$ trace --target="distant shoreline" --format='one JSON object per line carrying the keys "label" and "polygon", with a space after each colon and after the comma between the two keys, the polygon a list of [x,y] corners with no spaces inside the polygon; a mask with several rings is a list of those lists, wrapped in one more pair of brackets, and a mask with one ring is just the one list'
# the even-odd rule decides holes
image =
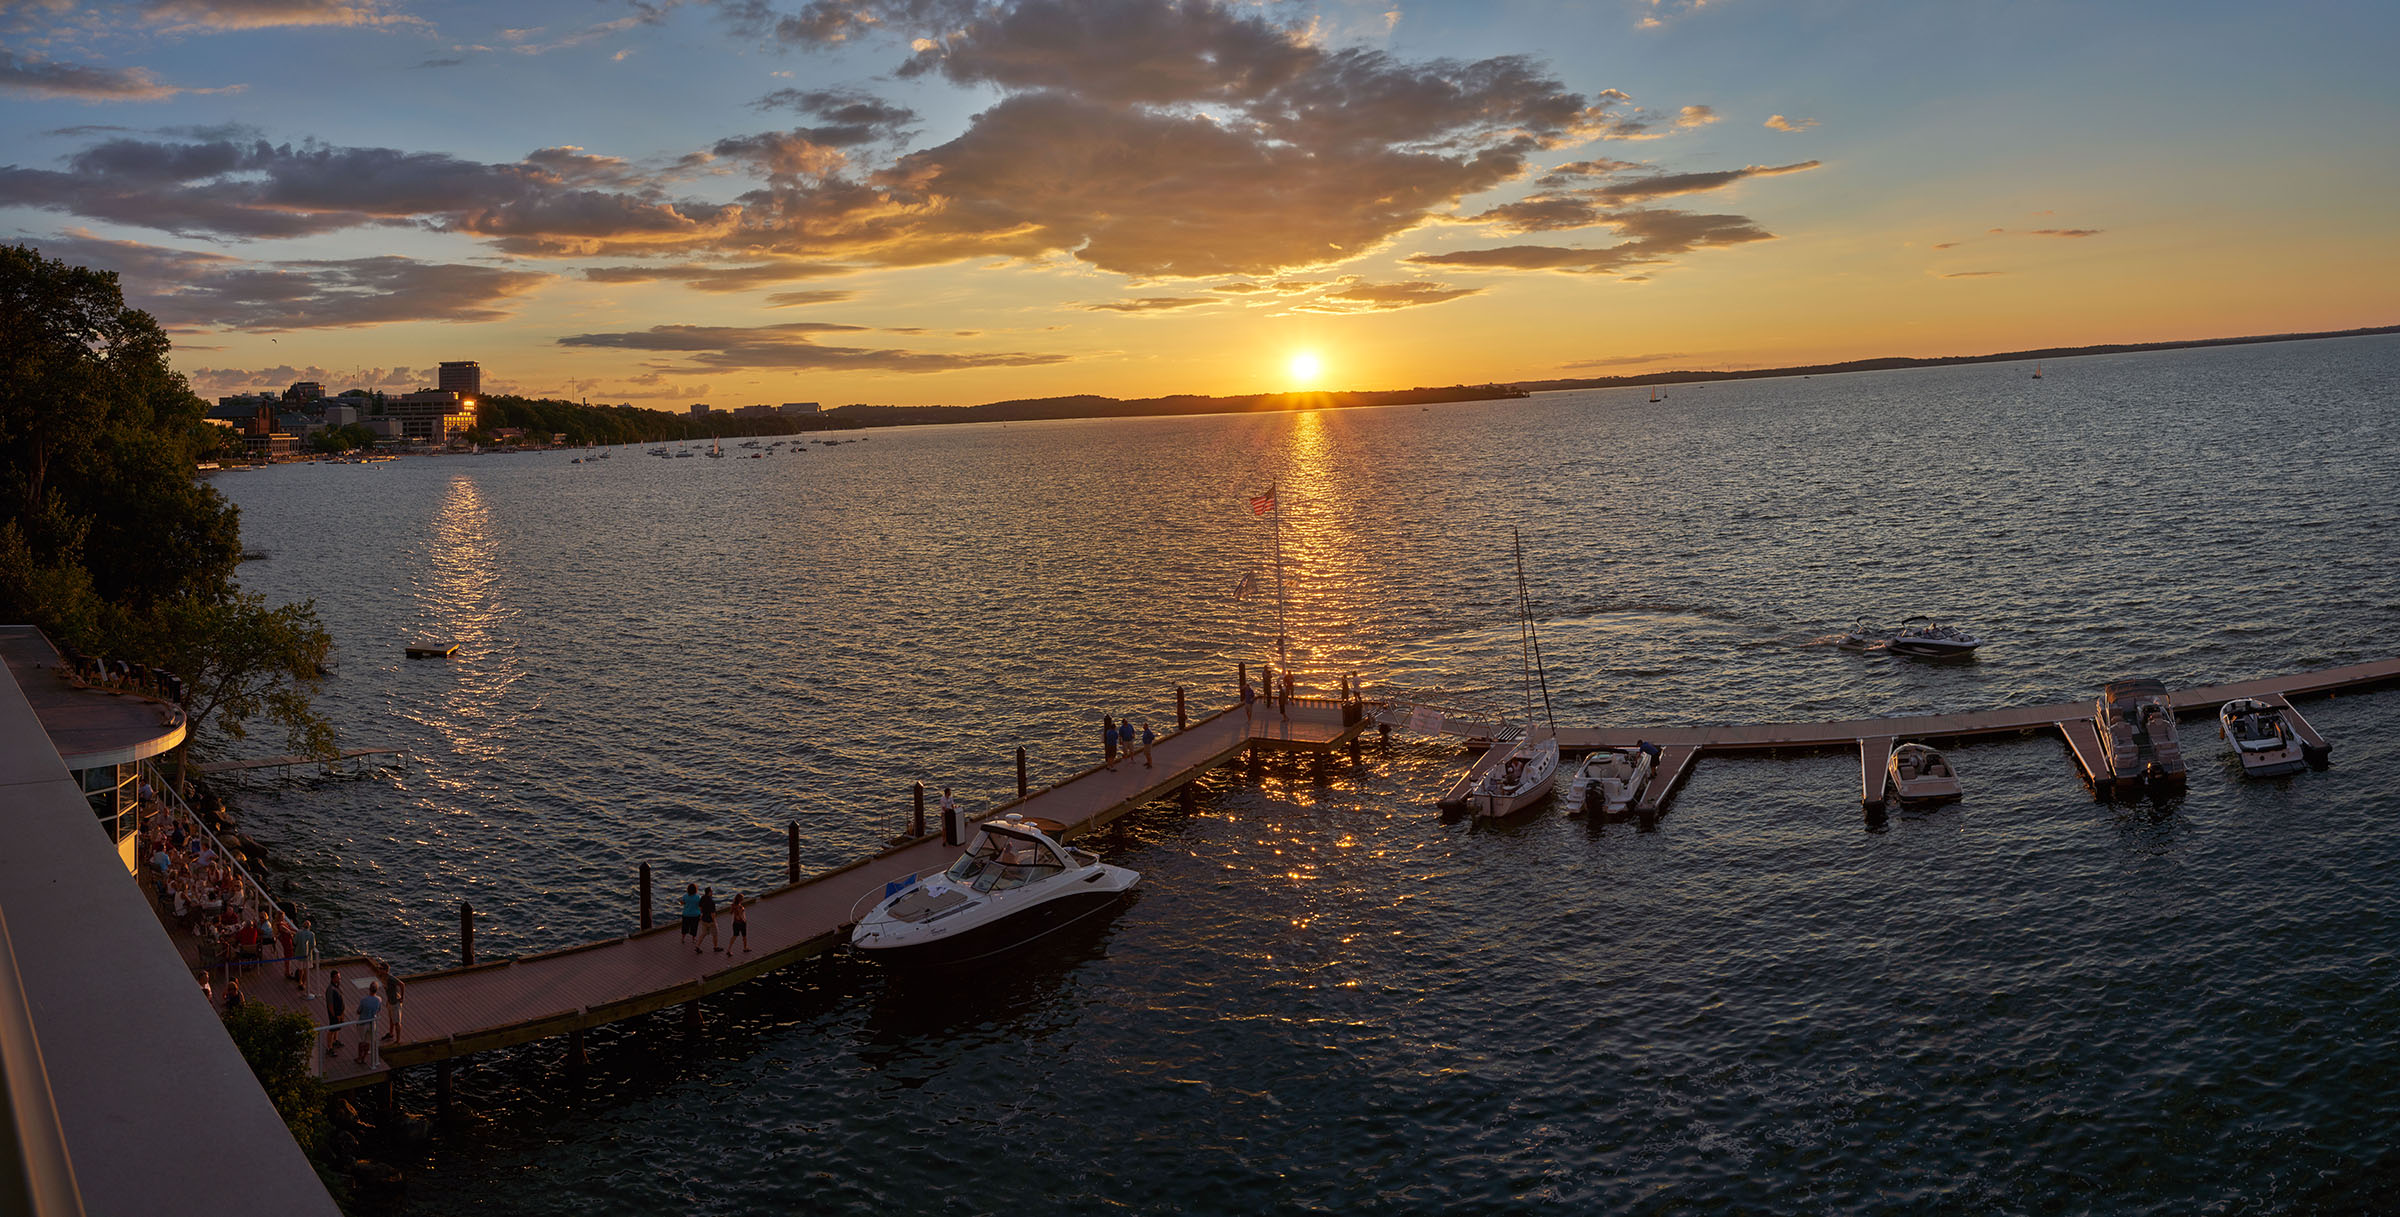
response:
{"label": "distant shoreline", "polygon": [[2068,358],[2079,356],[2285,342],[2400,333],[2400,324],[2344,330],[2169,341],[2044,348],[1978,355],[1930,357],[1884,357],[1823,364],[1760,369],[1720,371],[1684,370],[1606,377],[1509,381],[1514,387],[1533,392],[1833,374],[1924,367]]}

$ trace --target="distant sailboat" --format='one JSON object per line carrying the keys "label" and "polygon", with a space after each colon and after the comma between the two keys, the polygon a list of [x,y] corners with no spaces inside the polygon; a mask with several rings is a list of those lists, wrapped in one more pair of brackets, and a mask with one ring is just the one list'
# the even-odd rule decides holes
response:
{"label": "distant sailboat", "polygon": [[2041,379],[2043,375],[2040,364],[2039,366],[2038,362],[2036,367],[2032,373],[2030,378],[2037,379]]}
{"label": "distant sailboat", "polygon": [[1661,401],[1661,397],[1658,388],[1652,385],[1649,401],[1652,403],[1657,403]]}

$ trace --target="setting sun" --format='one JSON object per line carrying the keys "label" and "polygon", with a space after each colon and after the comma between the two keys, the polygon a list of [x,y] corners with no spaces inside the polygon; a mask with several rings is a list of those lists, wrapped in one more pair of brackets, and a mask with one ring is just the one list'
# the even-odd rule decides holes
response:
{"label": "setting sun", "polygon": [[1314,387],[1323,372],[1322,361],[1316,353],[1308,351],[1293,353],[1289,360],[1287,370],[1290,387],[1295,389]]}

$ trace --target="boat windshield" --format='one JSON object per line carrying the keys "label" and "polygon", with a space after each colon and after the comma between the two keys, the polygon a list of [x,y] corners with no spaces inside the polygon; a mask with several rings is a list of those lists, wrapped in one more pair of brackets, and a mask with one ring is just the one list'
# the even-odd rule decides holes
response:
{"label": "boat windshield", "polygon": [[951,882],[982,892],[1001,891],[1036,883],[1063,873],[1065,868],[1054,852],[1029,838],[986,832],[969,851],[961,856],[945,873]]}

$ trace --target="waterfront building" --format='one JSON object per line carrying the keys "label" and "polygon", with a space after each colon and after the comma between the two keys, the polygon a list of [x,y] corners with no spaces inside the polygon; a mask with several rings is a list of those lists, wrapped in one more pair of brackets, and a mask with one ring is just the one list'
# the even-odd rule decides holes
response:
{"label": "waterfront building", "polygon": [[321,382],[303,381],[293,383],[284,392],[283,399],[288,402],[311,402],[321,400],[326,396]]}
{"label": "waterfront building", "polygon": [[400,420],[402,436],[407,439],[439,444],[444,442],[452,435],[472,428],[477,420],[472,404],[456,391],[437,389],[404,394],[387,402],[387,415]]}
{"label": "waterfront building", "polygon": [[437,389],[454,392],[462,399],[472,400],[481,397],[480,374],[480,365],[478,361],[447,361],[440,363],[438,370]]}
{"label": "waterfront building", "polygon": [[323,422],[328,426],[342,426],[357,423],[360,417],[359,411],[355,406],[334,405],[323,408]]}
{"label": "waterfront building", "polygon": [[688,414],[693,417],[705,416],[711,412],[711,406],[704,403],[694,403],[689,408]]}

